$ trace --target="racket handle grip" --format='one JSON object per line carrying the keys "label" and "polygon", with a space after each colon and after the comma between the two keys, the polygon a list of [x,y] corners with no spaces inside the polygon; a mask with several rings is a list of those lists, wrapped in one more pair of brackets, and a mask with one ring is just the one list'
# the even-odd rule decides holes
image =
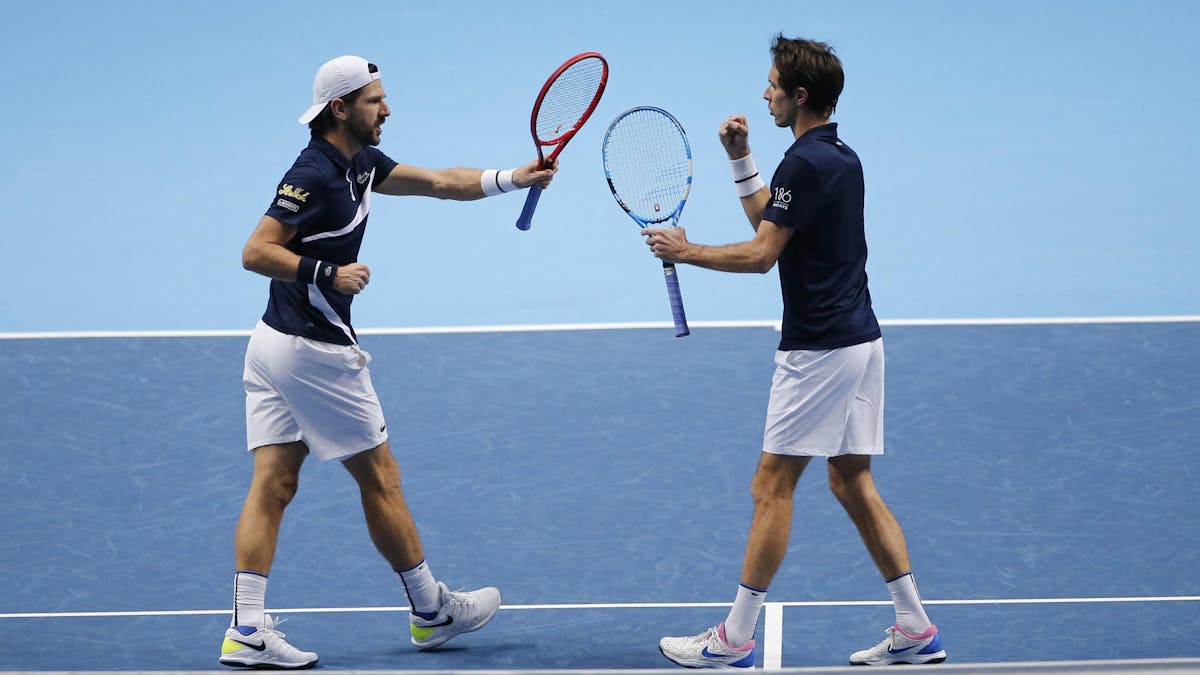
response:
{"label": "racket handle grip", "polygon": [[690,334],[683,305],[674,263],[664,262],[663,266],[670,305],[676,333],[676,337],[682,337]]}
{"label": "racket handle grip", "polygon": [[516,227],[520,230],[529,230],[531,226],[533,213],[539,200],[542,190],[539,186],[535,185],[530,187],[521,213],[516,222]]}

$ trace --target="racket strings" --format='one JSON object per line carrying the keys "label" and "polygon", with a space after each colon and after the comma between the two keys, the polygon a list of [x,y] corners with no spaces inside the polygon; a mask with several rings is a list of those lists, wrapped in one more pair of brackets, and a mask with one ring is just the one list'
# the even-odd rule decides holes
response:
{"label": "racket strings", "polygon": [[672,216],[687,194],[691,177],[690,154],[682,131],[670,118],[651,110],[637,110],[620,119],[609,131],[604,150],[604,161],[615,195],[638,218],[651,222],[661,222]]}
{"label": "racket strings", "polygon": [[598,94],[605,79],[605,63],[599,58],[591,57],[580,60],[559,74],[547,91],[540,104],[536,119],[536,135],[540,143],[553,143],[579,125],[587,113]]}

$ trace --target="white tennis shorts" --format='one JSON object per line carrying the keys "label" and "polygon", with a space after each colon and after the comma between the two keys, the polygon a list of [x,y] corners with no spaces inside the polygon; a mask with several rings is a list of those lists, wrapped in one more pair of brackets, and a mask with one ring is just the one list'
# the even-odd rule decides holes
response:
{"label": "white tennis shorts", "polygon": [[776,351],[776,367],[769,399],[762,451],[774,454],[800,456],[876,455],[883,453],[884,382],[884,351],[882,337],[873,341],[836,349]]}
{"label": "white tennis shorts", "polygon": [[281,333],[260,321],[253,331],[247,347],[243,378],[246,394],[246,421],[248,450],[252,451],[260,446],[303,441],[317,458],[323,461],[341,459],[378,446],[388,438],[382,409],[367,368],[371,356],[356,345],[342,346]]}

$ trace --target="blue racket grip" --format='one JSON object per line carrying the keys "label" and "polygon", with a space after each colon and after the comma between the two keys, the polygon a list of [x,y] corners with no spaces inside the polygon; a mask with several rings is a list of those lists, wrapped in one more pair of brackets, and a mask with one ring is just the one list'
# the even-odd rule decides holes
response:
{"label": "blue racket grip", "polygon": [[677,337],[682,337],[690,334],[683,305],[674,263],[663,262],[664,274],[668,291],[669,300]]}
{"label": "blue racket grip", "polygon": [[516,223],[516,227],[520,230],[529,230],[532,223],[532,216],[539,200],[542,190],[539,186],[535,185],[530,187],[523,209]]}

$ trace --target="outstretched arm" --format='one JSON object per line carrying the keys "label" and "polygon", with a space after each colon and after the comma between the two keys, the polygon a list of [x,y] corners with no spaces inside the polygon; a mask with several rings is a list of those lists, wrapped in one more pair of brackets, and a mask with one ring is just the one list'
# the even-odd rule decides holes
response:
{"label": "outstretched arm", "polygon": [[[485,171],[471,168],[430,169],[408,165],[398,164],[382,182],[373,189],[377,192],[392,195],[408,195],[425,196],[464,201],[480,199],[486,195],[480,182]],[[535,160],[512,171],[511,181],[516,188],[526,188],[536,184],[543,188],[549,185],[558,167],[553,163],[540,170]]]}

